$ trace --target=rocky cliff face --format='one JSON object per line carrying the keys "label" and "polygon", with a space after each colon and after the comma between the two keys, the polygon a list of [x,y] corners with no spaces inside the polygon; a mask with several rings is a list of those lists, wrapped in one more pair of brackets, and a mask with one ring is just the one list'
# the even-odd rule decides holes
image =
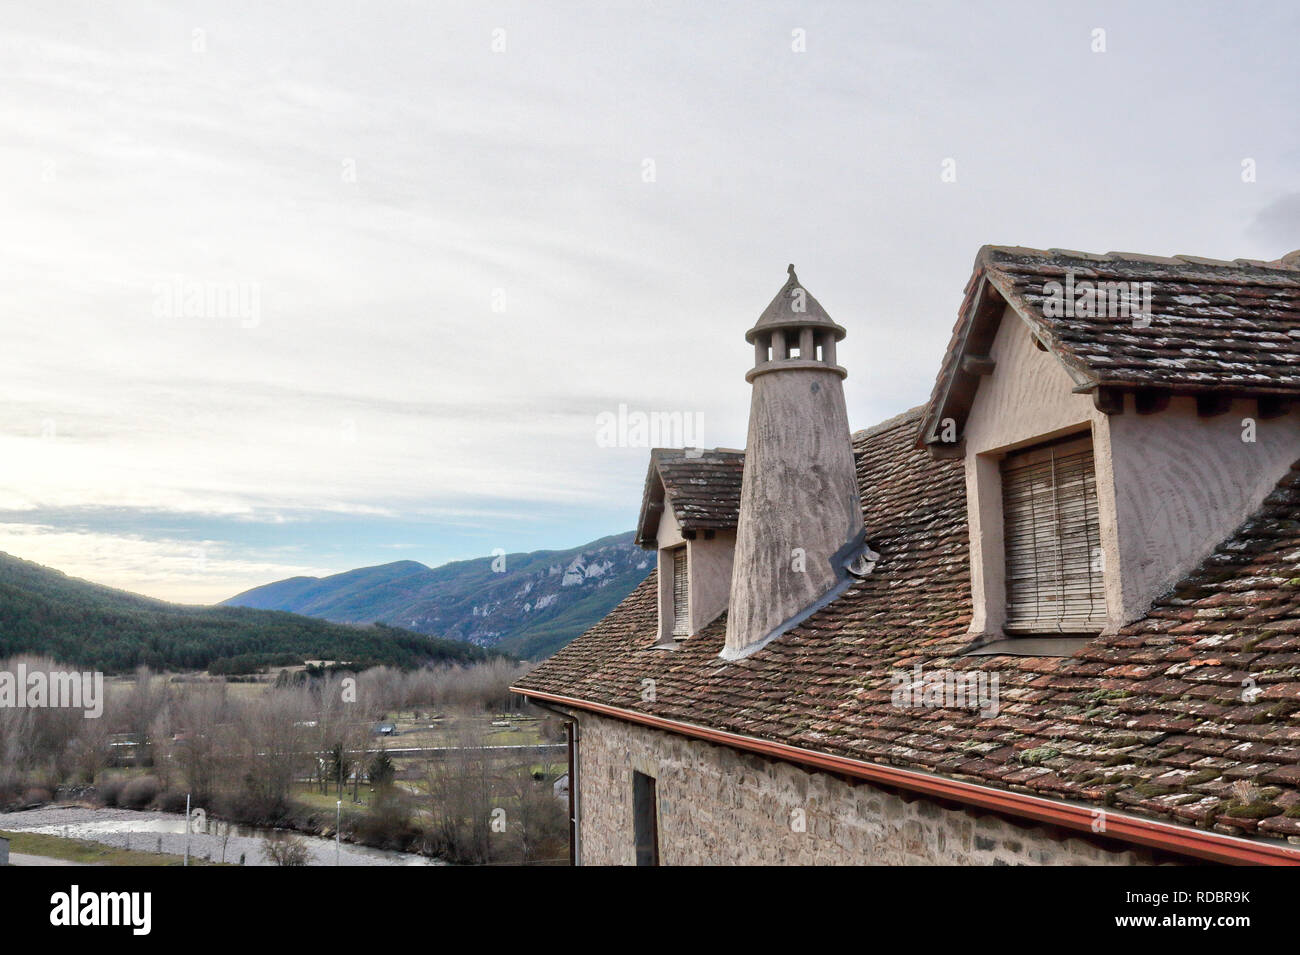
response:
{"label": "rocky cliff face", "polygon": [[464,640],[532,658],[546,657],[595,623],[643,580],[653,566],[653,555],[633,545],[631,532],[601,539],[568,551],[541,551],[482,558],[429,568],[412,560],[365,568],[323,578],[294,578],[253,589],[228,600],[227,604],[285,610],[348,623],[383,622],[430,634]]}

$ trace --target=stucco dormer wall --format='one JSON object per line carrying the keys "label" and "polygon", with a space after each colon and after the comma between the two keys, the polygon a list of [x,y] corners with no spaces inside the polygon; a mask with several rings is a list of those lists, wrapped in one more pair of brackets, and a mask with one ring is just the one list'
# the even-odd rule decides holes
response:
{"label": "stucco dormer wall", "polygon": [[[964,434],[966,447],[965,464],[970,537],[973,602],[972,634],[1001,637],[1006,618],[1006,588],[1000,460],[1009,452],[1069,434],[1090,434],[1093,440],[1103,554],[1120,553],[1113,519],[1115,505],[1114,488],[1109,476],[1109,424],[1107,416],[1096,410],[1090,396],[1071,393],[1075,384],[1055,357],[1039,349],[1025,324],[1011,306],[1006,306],[989,355],[995,362],[993,374],[982,378],[967,418]],[[1106,575],[1108,614],[1123,600],[1116,580],[1112,595],[1112,576]]]}
{"label": "stucco dormer wall", "polygon": [[[1024,321],[1008,305],[989,353],[995,362],[993,373],[981,379],[964,430],[973,599],[972,634],[1000,637],[1005,620],[1006,586],[1000,461],[1007,453],[1066,435],[1092,436],[1108,632],[1143,616],[1154,602],[1229,535],[1260,503],[1300,454],[1300,417],[1294,410],[1277,419],[1259,420],[1255,401],[1234,401],[1227,414],[1199,418],[1194,399],[1174,397],[1163,411],[1138,415],[1132,394],[1127,396],[1122,414],[1108,415],[1096,409],[1091,395],[1073,393],[1074,382],[1055,356],[1038,348]],[[1247,430],[1243,419],[1253,420],[1253,431]],[[1255,441],[1242,441],[1247,432]]]}
{"label": "stucco dormer wall", "polygon": [[1255,511],[1300,455],[1300,416],[1293,410],[1278,418],[1261,420],[1255,400],[1234,400],[1226,413],[1207,418],[1198,416],[1194,397],[1173,397],[1167,409],[1151,416],[1135,414],[1133,396],[1127,396],[1125,413],[1108,419],[1119,537],[1125,623],[1144,615],[1153,600],[1175,585]]}
{"label": "stucco dormer wall", "polygon": [[718,530],[713,537],[699,536],[687,542],[690,586],[690,617],[692,634],[698,632],[711,623],[728,608],[732,578],[736,536],[736,529]]}
{"label": "stucco dormer wall", "polygon": [[692,540],[683,535],[671,507],[665,507],[658,526],[657,539],[658,599],[658,638],[661,643],[671,643],[674,619],[672,582],[673,574],[673,551],[684,546],[687,552],[688,584],[688,613],[691,634],[697,633],[719,616],[728,606],[733,565],[735,541],[735,529],[719,530],[710,537],[697,533]]}

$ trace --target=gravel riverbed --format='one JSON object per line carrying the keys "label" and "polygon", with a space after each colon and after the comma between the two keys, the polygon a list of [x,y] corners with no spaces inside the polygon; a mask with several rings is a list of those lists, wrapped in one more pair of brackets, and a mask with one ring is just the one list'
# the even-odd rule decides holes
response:
{"label": "gravel riverbed", "polygon": [[[47,807],[39,809],[0,814],[0,830],[24,831],[84,840],[141,851],[183,855],[186,841],[186,822],[182,814],[103,808]],[[204,832],[196,831],[189,835],[190,857],[208,860],[253,865],[271,865],[264,848],[270,831],[207,820]],[[344,843],[338,849],[338,864],[350,866],[412,866],[443,865],[441,861],[410,853],[393,852]],[[291,833],[308,846],[310,866],[334,866],[336,847],[333,839]]]}

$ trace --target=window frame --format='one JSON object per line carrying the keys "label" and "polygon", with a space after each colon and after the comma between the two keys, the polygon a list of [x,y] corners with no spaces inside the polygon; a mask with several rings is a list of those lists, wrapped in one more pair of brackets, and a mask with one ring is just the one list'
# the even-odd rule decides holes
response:
{"label": "window frame", "polygon": [[632,790],[633,843],[636,866],[660,866],[657,784],[656,777],[633,769],[632,776]]}

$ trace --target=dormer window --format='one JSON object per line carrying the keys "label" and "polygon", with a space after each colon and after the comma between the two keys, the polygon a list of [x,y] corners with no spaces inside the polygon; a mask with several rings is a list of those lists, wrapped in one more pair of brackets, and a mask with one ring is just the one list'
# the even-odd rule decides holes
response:
{"label": "dormer window", "polygon": [[716,620],[728,607],[744,459],[743,452],[726,449],[656,449],[652,452],[637,534],[637,544],[656,551],[658,637],[653,645],[657,649],[672,649]]}
{"label": "dormer window", "polygon": [[1091,438],[1075,438],[1007,455],[1001,463],[1006,573],[1006,632],[1014,634],[1080,634],[1101,632],[1108,618],[1103,576],[1096,481]]}
{"label": "dormer window", "polygon": [[682,546],[675,549],[672,554],[672,608],[673,620],[672,633],[673,637],[688,637],[691,633],[689,610],[689,585],[687,548]]}

